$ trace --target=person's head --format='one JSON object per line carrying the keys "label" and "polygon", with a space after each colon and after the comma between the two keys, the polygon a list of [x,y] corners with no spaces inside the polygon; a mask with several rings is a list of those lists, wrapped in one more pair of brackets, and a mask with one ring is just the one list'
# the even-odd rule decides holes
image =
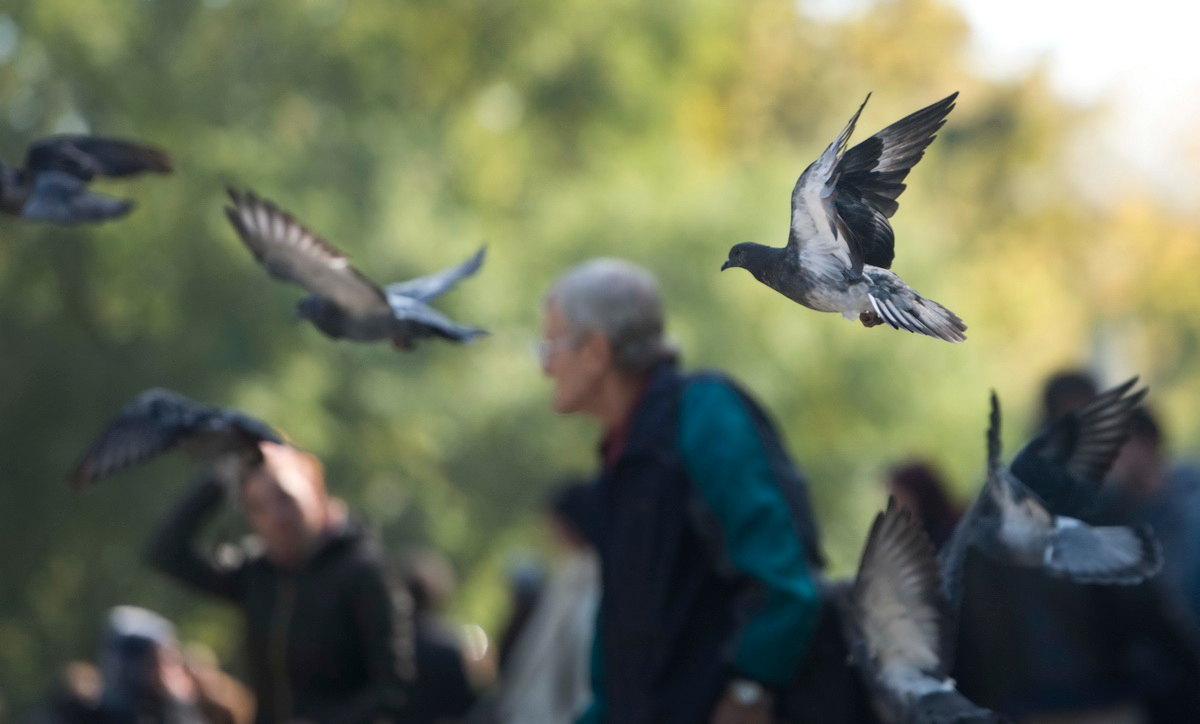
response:
{"label": "person's head", "polygon": [[889,493],[895,497],[898,503],[916,516],[936,546],[940,547],[952,534],[959,517],[959,511],[951,501],[941,477],[933,466],[921,461],[913,461],[895,467],[889,472],[886,483]]}
{"label": "person's head", "polygon": [[440,611],[447,607],[453,598],[457,587],[456,575],[452,562],[441,552],[431,549],[420,549],[408,552],[403,558],[401,565],[402,576],[411,596],[415,613],[419,614]]}
{"label": "person's head", "polygon": [[132,606],[118,606],[111,610],[105,625],[101,643],[100,666],[103,683],[102,700],[106,707],[123,710],[139,708],[149,702],[169,698],[186,699],[193,695],[173,626],[168,620],[149,610]]}
{"label": "person's head", "polygon": [[554,489],[548,498],[545,507],[555,540],[560,546],[569,550],[580,550],[597,546],[601,531],[600,516],[595,485],[587,482],[572,480]]}
{"label": "person's head", "polygon": [[1130,437],[1122,447],[1114,463],[1110,474],[1113,481],[1135,495],[1150,496],[1157,492],[1164,479],[1162,467],[1164,442],[1162,430],[1152,412],[1142,405],[1131,412],[1129,421]]}
{"label": "person's head", "polygon": [[1069,413],[1084,406],[1093,400],[1098,393],[1098,387],[1093,375],[1081,370],[1066,370],[1051,376],[1043,386],[1042,405],[1042,423],[1048,423],[1057,420]]}
{"label": "person's head", "polygon": [[331,523],[332,509],[325,487],[323,467],[315,456],[292,447],[263,441],[259,446],[262,455],[261,462],[244,472],[241,479],[241,494],[249,524],[263,543],[267,556],[279,565],[293,566],[303,562]]}
{"label": "person's head", "polygon": [[556,280],[545,297],[545,320],[541,350],[543,370],[555,381],[553,405],[556,412],[595,414],[599,395],[606,384],[614,380],[629,381],[642,379],[661,363],[676,358],[675,349],[665,336],[664,310],[657,282],[649,272],[631,263],[615,259],[595,259],[570,269]]}

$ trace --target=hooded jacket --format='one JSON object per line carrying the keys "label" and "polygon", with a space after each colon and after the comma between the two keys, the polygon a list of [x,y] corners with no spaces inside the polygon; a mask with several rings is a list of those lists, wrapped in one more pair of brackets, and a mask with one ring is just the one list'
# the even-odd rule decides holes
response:
{"label": "hooded jacket", "polygon": [[215,560],[201,553],[196,542],[203,526],[220,507],[225,494],[223,486],[207,475],[194,486],[166,519],[152,541],[149,557],[152,565],[173,578],[238,606],[244,614],[246,651],[252,688],[257,698],[256,724],[304,720],[320,724],[354,724],[392,718],[400,722],[407,697],[406,687],[415,674],[411,606],[407,595],[398,587],[388,585],[378,551],[361,527],[351,523],[332,531],[305,563],[296,569],[278,567],[262,554],[247,554],[238,560]]}

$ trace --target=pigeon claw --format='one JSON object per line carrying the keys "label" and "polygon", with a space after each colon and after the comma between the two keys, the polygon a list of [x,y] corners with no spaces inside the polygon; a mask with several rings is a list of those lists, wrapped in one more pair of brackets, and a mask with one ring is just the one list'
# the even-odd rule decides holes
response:
{"label": "pigeon claw", "polygon": [[884,323],[884,320],[873,311],[861,312],[859,318],[864,327],[868,328],[880,325]]}

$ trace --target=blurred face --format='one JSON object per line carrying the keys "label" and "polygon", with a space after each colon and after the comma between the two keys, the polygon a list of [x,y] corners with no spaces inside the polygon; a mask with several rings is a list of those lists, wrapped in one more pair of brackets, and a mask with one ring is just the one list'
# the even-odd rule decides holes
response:
{"label": "blurred face", "polygon": [[276,563],[292,567],[304,561],[329,522],[329,503],[320,481],[315,479],[317,472],[301,453],[285,446],[263,443],[261,447],[264,458],[263,465],[249,473],[243,484],[243,497],[249,522],[254,531],[263,541],[267,555]]}
{"label": "blurred face", "polygon": [[575,339],[558,304],[552,301],[547,305],[542,342],[542,357],[543,371],[554,381],[553,409],[560,414],[585,413],[594,412],[593,407],[603,379],[611,370],[611,356],[608,343],[600,334],[590,334],[581,341]]}

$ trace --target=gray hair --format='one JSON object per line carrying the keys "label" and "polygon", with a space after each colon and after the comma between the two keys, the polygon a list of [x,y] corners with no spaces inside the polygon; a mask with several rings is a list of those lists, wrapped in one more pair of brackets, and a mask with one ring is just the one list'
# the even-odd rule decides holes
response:
{"label": "gray hair", "polygon": [[624,374],[635,375],[647,372],[662,362],[673,361],[677,358],[677,348],[665,335],[664,311],[657,281],[649,271],[627,261],[609,258],[587,261],[567,271],[557,279],[545,297],[545,304],[556,304],[563,314],[573,336],[580,342],[589,332],[603,335],[611,344],[614,366]]}

